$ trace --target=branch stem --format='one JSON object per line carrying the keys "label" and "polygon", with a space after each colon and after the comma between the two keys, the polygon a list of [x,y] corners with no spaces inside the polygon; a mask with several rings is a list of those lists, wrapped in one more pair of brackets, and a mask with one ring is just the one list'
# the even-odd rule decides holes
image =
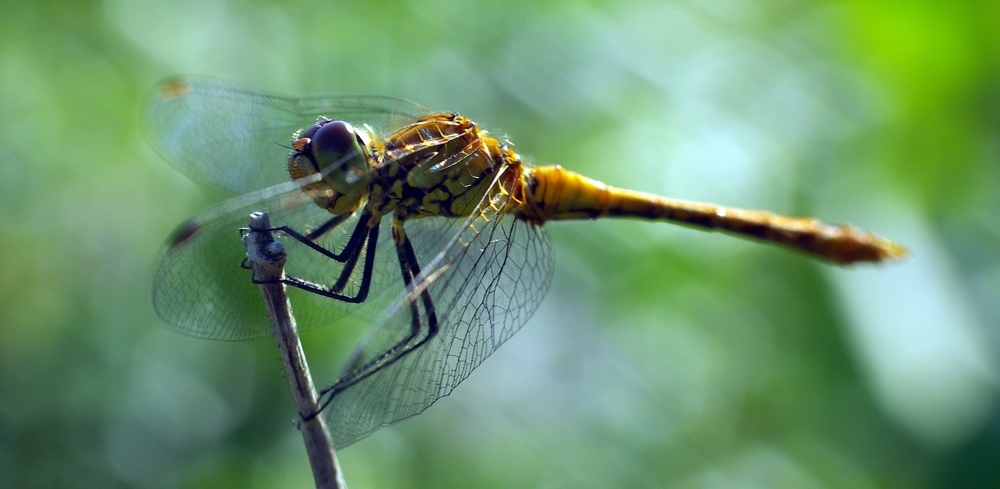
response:
{"label": "branch stem", "polygon": [[284,368],[299,416],[300,426],[317,489],[347,489],[335,453],[332,441],[323,416],[315,415],[319,409],[317,395],[299,339],[289,300],[283,282],[286,256],[283,246],[273,239],[268,213],[256,212],[250,215],[249,231],[243,238],[253,275],[259,284],[278,345]]}

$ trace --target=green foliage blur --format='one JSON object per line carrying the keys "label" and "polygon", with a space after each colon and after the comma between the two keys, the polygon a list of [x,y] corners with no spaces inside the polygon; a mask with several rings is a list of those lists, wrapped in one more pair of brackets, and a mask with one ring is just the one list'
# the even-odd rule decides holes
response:
{"label": "green foliage blur", "polygon": [[[381,431],[338,453],[351,488],[675,487],[902,488],[1000,487],[1000,28],[1000,2],[765,0],[593,2],[319,2],[106,0],[69,2],[6,2],[0,10],[0,487],[267,488],[313,486],[276,347],[269,339],[238,343],[200,341],[171,332],[156,318],[150,303],[151,271],[165,238],[185,217],[226,197],[192,183],[151,152],[142,135],[139,116],[147,91],[173,74],[207,75],[284,93],[356,92],[392,95],[469,116],[496,134],[506,135],[536,164],[559,164],[614,185],[679,198],[850,222],[908,245],[913,255],[901,263],[847,268],[825,265],[777,248],[663,224],[625,221],[566,222],[550,225],[557,256],[555,282],[536,316],[461,386],[422,415]],[[333,353],[351,349],[335,324],[303,335],[317,383],[330,382],[340,367]]]}

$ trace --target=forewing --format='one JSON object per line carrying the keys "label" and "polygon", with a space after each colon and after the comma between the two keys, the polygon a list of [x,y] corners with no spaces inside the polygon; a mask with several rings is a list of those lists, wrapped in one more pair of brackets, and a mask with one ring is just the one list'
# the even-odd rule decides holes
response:
{"label": "forewing", "polygon": [[154,149],[180,171],[195,181],[237,194],[254,191],[287,181],[286,162],[293,133],[309,128],[320,116],[335,120],[344,120],[358,127],[368,124],[381,136],[429,112],[419,105],[396,98],[362,95],[344,95],[289,97],[256,90],[213,79],[189,77],[166,81],[151,93],[144,116],[147,138]]}
{"label": "forewing", "polygon": [[524,324],[537,308],[550,282],[553,267],[550,241],[544,229],[501,212],[510,196],[495,187],[469,220],[431,218],[414,221],[406,229],[415,246],[423,272],[413,281],[414,289],[399,296],[361,345],[355,365],[362,365],[377,358],[410,334],[413,310],[417,310],[425,324],[428,318],[419,293],[424,287],[430,293],[439,321],[439,332],[420,347],[334,396],[324,413],[336,447],[342,447],[366,436],[379,428],[420,413],[441,397],[447,395],[483,361]]}

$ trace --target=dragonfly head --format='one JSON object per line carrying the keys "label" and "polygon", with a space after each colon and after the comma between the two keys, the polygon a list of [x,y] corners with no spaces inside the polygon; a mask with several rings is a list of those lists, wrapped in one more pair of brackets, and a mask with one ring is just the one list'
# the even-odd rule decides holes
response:
{"label": "dragonfly head", "polygon": [[295,178],[297,172],[292,168],[292,164],[302,165],[305,156],[310,159],[315,171],[324,174],[323,181],[339,193],[349,195],[361,193],[367,187],[370,177],[370,169],[367,154],[367,144],[364,135],[347,122],[322,120],[313,126],[293,145],[302,152],[290,162],[290,170]]}

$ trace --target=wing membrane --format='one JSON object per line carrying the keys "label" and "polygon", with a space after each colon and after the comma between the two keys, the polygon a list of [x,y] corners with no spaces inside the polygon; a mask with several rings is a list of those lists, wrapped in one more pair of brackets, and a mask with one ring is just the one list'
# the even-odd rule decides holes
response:
{"label": "wing membrane", "polygon": [[392,304],[362,343],[354,365],[362,365],[382,355],[410,333],[413,305],[418,310],[423,321],[427,321],[427,311],[421,303],[419,291],[426,288],[434,302],[439,322],[439,332],[415,350],[334,396],[324,413],[335,444],[341,447],[363,438],[379,428],[420,413],[441,397],[447,395],[495,350],[518,330],[536,310],[550,282],[553,267],[550,241],[545,230],[501,212],[510,196],[495,186],[468,220],[431,218],[414,221],[406,229],[417,250],[418,259],[423,265],[422,273],[414,279],[415,291],[404,292]]}
{"label": "wing membrane", "polygon": [[287,147],[295,131],[307,129],[321,116],[336,120],[343,120],[359,127],[368,123],[378,134],[385,134],[430,111],[418,105],[397,98],[363,95],[344,95],[289,97],[251,89],[217,80],[200,78],[180,78],[165,82],[151,93],[144,118],[147,137],[154,149],[181,172],[198,182],[237,194],[251,192],[287,181],[286,161],[289,151]]}
{"label": "wing membrane", "polygon": [[[270,335],[271,329],[257,285],[252,283],[250,271],[239,267],[246,255],[239,229],[247,226],[250,212],[263,211],[270,213],[272,226],[287,226],[304,233],[321,225],[334,216],[316,205],[298,186],[297,181],[227,201],[194,216],[175,233],[175,241],[162,252],[154,278],[153,301],[157,313],[177,331],[196,337],[224,340],[240,340]],[[395,286],[398,292],[404,288],[395,262],[390,230],[381,228],[378,249],[363,251],[385,255],[376,259],[369,300],[362,304],[346,303],[290,287],[288,293],[301,330],[328,324],[346,314],[357,312],[373,319],[386,304],[383,292]],[[330,285],[339,275],[344,266],[292,239],[279,237],[289,256],[286,273],[319,284]],[[340,252],[359,219],[356,213],[315,242],[328,249]],[[360,286],[362,269],[356,268],[344,292],[353,295]]]}

